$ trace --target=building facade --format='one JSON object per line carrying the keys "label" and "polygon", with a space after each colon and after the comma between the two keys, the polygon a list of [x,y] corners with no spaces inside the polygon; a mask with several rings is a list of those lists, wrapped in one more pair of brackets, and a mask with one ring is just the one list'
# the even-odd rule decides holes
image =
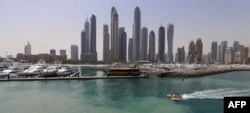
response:
{"label": "building facade", "polygon": [[158,62],[163,63],[165,63],[165,29],[162,25],[159,29],[158,44]]}
{"label": "building facade", "polygon": [[24,54],[27,55],[31,55],[31,45],[28,41],[26,46],[25,44],[24,50]]}
{"label": "building facade", "polygon": [[133,62],[133,38],[129,38],[128,51],[128,60],[129,62]]}
{"label": "building facade", "polygon": [[211,61],[217,61],[217,52],[218,46],[217,41],[213,41],[211,45]]}
{"label": "building facade", "polygon": [[140,41],[141,39],[140,44],[141,42],[140,46],[141,44],[140,51],[140,60],[147,60],[147,52],[148,46],[147,48],[148,44],[148,29],[145,27],[144,26],[141,30],[141,37]]}
{"label": "building facade", "polygon": [[119,55],[119,48],[118,50],[119,44],[118,30],[119,28],[119,20],[117,11],[114,6],[113,8],[112,6],[111,13],[111,61],[118,61]]}
{"label": "building facade", "polygon": [[56,55],[56,50],[55,49],[51,49],[50,51],[50,55]]}
{"label": "building facade", "polygon": [[71,60],[74,61],[78,61],[79,60],[79,56],[78,58],[79,55],[78,54],[78,46],[76,45],[71,45]]}
{"label": "building facade", "polygon": [[227,46],[227,41],[222,41],[219,47],[219,54],[218,57],[219,55],[218,59],[219,57],[218,61],[221,63],[224,63],[225,53]]}
{"label": "building facade", "polygon": [[84,35],[85,40],[84,38],[84,45],[83,43],[84,46],[85,51],[84,49],[85,52],[83,53],[89,53],[90,51],[90,44],[89,46],[90,40],[90,24],[88,20],[88,18],[87,18],[85,23],[84,24],[84,31],[81,32],[84,32],[85,36]]}
{"label": "building facade", "polygon": [[191,64],[195,62],[195,44],[193,40],[189,43],[188,54],[187,61],[190,65]]}
{"label": "building facade", "polygon": [[134,17],[133,32],[133,60],[134,62],[138,62],[140,58],[140,38],[141,22],[141,15],[140,8],[137,6],[135,9],[134,13]]}
{"label": "building facade", "polygon": [[119,61],[124,62],[128,61],[127,60],[127,35],[125,31],[125,28],[123,27],[119,29],[120,43],[119,51],[120,51],[119,57]]}
{"label": "building facade", "polygon": [[92,53],[97,54],[96,47],[96,16],[94,15],[92,15],[90,20],[90,24],[91,28],[90,35],[91,39],[90,37],[90,53]]}
{"label": "building facade", "polygon": [[225,64],[233,64],[234,62],[234,55],[235,57],[234,53],[235,53],[233,48],[231,47],[227,47],[226,50],[225,55],[225,59],[224,57],[225,61],[224,60]]}
{"label": "building facade", "polygon": [[167,34],[168,48],[168,58],[167,59],[169,63],[173,63],[173,41],[174,29],[174,25],[170,23],[171,24],[168,24],[167,30]]}
{"label": "building facade", "polygon": [[203,44],[201,39],[199,39],[201,38],[197,39],[195,46],[195,62],[198,63],[202,63],[203,49]]}
{"label": "building facade", "polygon": [[106,23],[103,27],[103,61],[106,62],[110,62],[110,51],[109,44],[110,46],[109,41],[110,43],[109,35],[108,26]]}
{"label": "building facade", "polygon": [[155,45],[156,47],[155,40],[155,35],[154,31],[151,31],[149,34],[149,55],[148,60],[152,62],[155,62],[156,59],[155,58],[156,54],[155,56]]}

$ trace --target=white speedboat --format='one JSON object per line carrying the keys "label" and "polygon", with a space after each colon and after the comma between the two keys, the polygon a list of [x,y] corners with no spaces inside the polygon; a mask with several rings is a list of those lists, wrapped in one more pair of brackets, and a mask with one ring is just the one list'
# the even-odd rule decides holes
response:
{"label": "white speedboat", "polygon": [[167,94],[167,98],[171,100],[181,100],[182,99],[182,95],[180,95],[176,93],[169,93],[171,94]]}
{"label": "white speedboat", "polygon": [[58,70],[62,67],[55,66],[51,66],[43,70],[42,75],[40,76],[45,77],[53,77],[57,76],[57,74]]}

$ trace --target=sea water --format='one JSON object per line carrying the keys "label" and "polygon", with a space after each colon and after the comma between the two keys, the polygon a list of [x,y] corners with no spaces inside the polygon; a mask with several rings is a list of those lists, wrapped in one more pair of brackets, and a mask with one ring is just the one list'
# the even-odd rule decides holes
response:
{"label": "sea water", "polygon": [[[228,96],[250,96],[250,72],[244,71],[246,72],[233,72],[198,78],[189,78],[182,81],[181,78],[160,78],[156,77],[152,78],[128,79],[109,79],[87,80],[71,80],[49,81],[22,81],[0,82],[0,113],[223,113],[223,97]],[[105,76],[103,72],[96,70],[85,69],[80,73],[84,76]],[[176,92],[183,95],[183,99],[176,101],[170,100],[166,98],[166,94],[171,93],[172,92]]]}

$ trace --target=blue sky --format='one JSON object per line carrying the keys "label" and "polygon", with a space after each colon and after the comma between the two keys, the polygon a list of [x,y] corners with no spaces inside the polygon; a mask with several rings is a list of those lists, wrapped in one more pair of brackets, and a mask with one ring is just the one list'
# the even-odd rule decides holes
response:
{"label": "blue sky", "polygon": [[83,29],[85,20],[95,13],[97,20],[97,44],[98,60],[102,60],[103,38],[103,25],[106,24],[110,25],[110,14],[112,6],[115,6],[119,15],[119,27],[125,27],[128,38],[132,37],[133,14],[136,6],[139,6],[141,11],[141,27],[147,26],[149,33],[152,29],[156,34],[158,40],[158,30],[161,24],[166,27],[168,23],[174,23],[174,54],[177,47],[185,46],[186,52],[189,42],[196,39],[201,38],[203,42],[203,53],[210,52],[211,42],[216,40],[219,43],[224,40],[228,40],[228,45],[232,46],[233,41],[236,40],[246,46],[250,45],[250,6],[250,0],[0,0],[0,56],[4,57],[6,51],[10,54],[15,56],[18,52],[24,53],[24,46],[29,41],[32,46],[32,54],[43,53],[49,53],[50,48],[56,49],[57,54],[59,54],[59,49],[66,49],[68,55],[70,58],[70,44],[78,44],[80,53],[80,33]]}

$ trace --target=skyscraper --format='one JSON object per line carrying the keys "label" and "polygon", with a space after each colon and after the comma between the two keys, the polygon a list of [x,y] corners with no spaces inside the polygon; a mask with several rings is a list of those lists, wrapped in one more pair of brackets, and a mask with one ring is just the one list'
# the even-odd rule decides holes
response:
{"label": "skyscraper", "polygon": [[140,57],[140,38],[141,22],[141,15],[140,8],[137,6],[135,9],[134,14],[134,18],[133,33],[133,58],[134,62],[138,62]]}
{"label": "skyscraper", "polygon": [[148,42],[148,29],[145,27],[144,26],[141,30],[141,40],[140,38],[141,42],[140,40],[141,45],[140,43],[141,47],[139,48],[141,48],[140,51],[140,60],[147,60],[147,50],[148,46],[147,48]]}
{"label": "skyscraper", "polygon": [[55,49],[51,49],[50,51],[50,55],[56,55],[56,50]]}
{"label": "skyscraper", "polygon": [[71,60],[74,61],[78,61],[79,57],[78,59],[78,46],[76,45],[71,45]]}
{"label": "skyscraper", "polygon": [[83,54],[88,53],[86,47],[86,32],[83,30],[81,33],[81,57],[82,55]]}
{"label": "skyscraper", "polygon": [[109,37],[108,26],[106,23],[103,27],[103,61],[105,62],[109,62],[110,60],[110,56],[109,41]]}
{"label": "skyscraper", "polygon": [[187,61],[190,65],[191,64],[195,62],[195,45],[193,39],[189,44],[188,52],[188,56]]}
{"label": "skyscraper", "polygon": [[91,24],[90,22],[91,26],[91,31],[89,32],[91,32],[90,47],[90,53],[92,53],[97,54],[96,47],[96,19],[95,15],[92,15],[91,20]]}
{"label": "skyscraper", "polygon": [[174,29],[174,25],[170,23],[169,25],[168,23],[167,32],[168,48],[168,61],[169,63],[173,63],[173,41]]}
{"label": "skyscraper", "polygon": [[149,56],[148,60],[152,62],[154,62],[156,60],[155,57],[155,35],[154,31],[151,31],[149,35]]}
{"label": "skyscraper", "polygon": [[65,49],[61,49],[60,52],[60,59],[58,60],[63,60],[61,61],[67,60],[66,50]]}
{"label": "skyscraper", "polygon": [[219,47],[219,59],[218,60],[222,63],[224,63],[225,53],[227,46],[227,41],[222,41]]}
{"label": "skyscraper", "polygon": [[119,48],[118,50],[119,44],[118,30],[119,26],[119,20],[117,11],[114,6],[113,8],[112,6],[111,13],[111,61],[118,61],[119,57]]}
{"label": "skyscraper", "polygon": [[203,51],[203,44],[201,39],[199,39],[201,38],[197,39],[195,46],[195,62],[197,63],[201,63],[202,62],[202,58],[203,54],[202,55]]}
{"label": "skyscraper", "polygon": [[213,41],[211,45],[211,59],[212,61],[216,61],[217,59],[217,50],[218,44],[217,46],[217,41]]}
{"label": "skyscraper", "polygon": [[123,27],[119,28],[119,36],[120,42],[119,46],[120,44],[119,49],[119,54],[120,52],[119,57],[119,61],[126,62],[127,60],[126,61],[127,56],[126,52],[127,54],[127,48],[126,50],[127,46],[127,40],[126,42],[127,38],[127,35],[125,31],[125,29],[126,28]]}
{"label": "skyscraper", "polygon": [[240,50],[240,45],[238,41],[234,41],[233,46],[233,51],[235,52]]}
{"label": "skyscraper", "polygon": [[129,62],[133,62],[133,38],[129,38],[128,51],[128,60]]}
{"label": "skyscraper", "polygon": [[225,53],[225,64],[230,64],[234,63],[234,53],[235,53],[232,47],[227,47]]}
{"label": "skyscraper", "polygon": [[158,45],[158,62],[165,62],[165,29],[162,25],[159,29]]}
{"label": "skyscraper", "polygon": [[185,53],[184,46],[181,48],[177,48],[176,59],[175,57],[176,61],[174,62],[179,63],[183,63],[185,60]]}
{"label": "skyscraper", "polygon": [[31,55],[31,45],[28,41],[26,46],[25,44],[24,50],[24,54],[27,55]]}
{"label": "skyscraper", "polygon": [[84,26],[85,37],[85,41],[83,42],[85,42],[84,47],[85,45],[84,49],[85,47],[85,53],[89,53],[90,51],[90,44],[89,46],[90,40],[90,25],[88,21],[88,18],[87,18],[85,23]]}

